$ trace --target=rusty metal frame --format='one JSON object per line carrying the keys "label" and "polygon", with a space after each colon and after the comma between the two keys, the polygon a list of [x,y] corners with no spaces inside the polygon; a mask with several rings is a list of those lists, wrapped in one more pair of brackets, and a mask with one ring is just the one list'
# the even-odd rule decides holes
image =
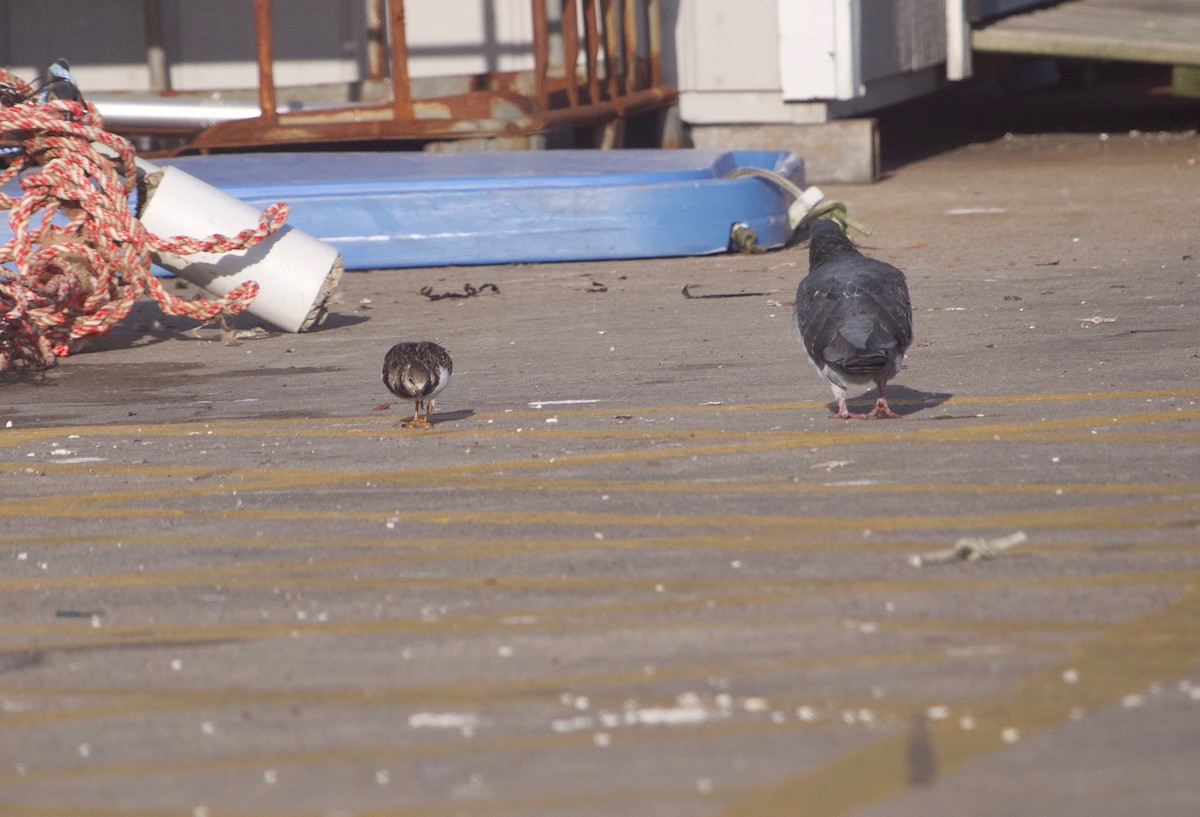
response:
{"label": "rusty metal frame", "polygon": [[[532,137],[557,128],[602,128],[601,146],[619,146],[625,122],[631,116],[669,108],[678,100],[675,89],[662,83],[660,0],[531,0],[533,48],[532,94],[528,93],[528,72],[494,72],[470,78],[469,91],[427,99],[414,99],[409,73],[404,0],[372,0],[368,15],[367,56],[369,77],[382,79],[382,55],[390,42],[390,101],[386,103],[279,113],[273,68],[272,0],[254,0],[260,115],[255,118],[225,122],[209,127],[175,153],[188,153],[277,145],[385,141],[431,142],[478,138]],[[560,3],[562,65],[552,65],[548,2]]]}

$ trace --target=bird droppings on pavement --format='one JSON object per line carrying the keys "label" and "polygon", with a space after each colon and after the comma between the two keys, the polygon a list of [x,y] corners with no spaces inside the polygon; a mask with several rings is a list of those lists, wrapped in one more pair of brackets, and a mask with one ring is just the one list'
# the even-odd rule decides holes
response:
{"label": "bird droppings on pavement", "polygon": [[458,730],[466,737],[472,736],[475,730],[484,724],[483,719],[473,713],[439,712],[421,712],[410,715],[408,719],[408,726],[412,729],[437,729]]}

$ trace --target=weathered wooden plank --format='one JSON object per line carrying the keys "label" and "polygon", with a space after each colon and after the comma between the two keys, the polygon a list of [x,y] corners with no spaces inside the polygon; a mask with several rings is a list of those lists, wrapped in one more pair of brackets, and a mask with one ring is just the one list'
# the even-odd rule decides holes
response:
{"label": "weathered wooden plank", "polygon": [[973,32],[973,47],[980,51],[1200,66],[1200,0],[1077,0],[1003,19]]}
{"label": "weathered wooden plank", "polygon": [[1097,8],[1130,9],[1146,13],[1158,13],[1188,16],[1200,14],[1200,0],[1088,0],[1086,5]]}

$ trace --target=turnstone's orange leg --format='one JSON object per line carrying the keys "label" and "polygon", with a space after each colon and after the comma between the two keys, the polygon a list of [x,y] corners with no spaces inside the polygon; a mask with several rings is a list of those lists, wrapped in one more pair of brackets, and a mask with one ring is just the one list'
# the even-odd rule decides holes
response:
{"label": "turnstone's orange leg", "polygon": [[420,416],[421,401],[415,401],[414,414],[411,420],[401,423],[401,427],[408,428],[423,428]]}

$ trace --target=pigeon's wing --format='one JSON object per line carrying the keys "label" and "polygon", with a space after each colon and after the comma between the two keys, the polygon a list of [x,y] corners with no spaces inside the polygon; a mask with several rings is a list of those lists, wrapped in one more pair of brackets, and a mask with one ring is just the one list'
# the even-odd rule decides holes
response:
{"label": "pigeon's wing", "polygon": [[878,323],[876,337],[870,342],[870,348],[879,348],[878,344],[886,343],[903,354],[912,342],[912,313],[909,293],[904,275],[899,269],[887,263],[871,259],[862,259],[868,263],[864,272],[856,281],[859,287],[874,304],[874,314]]}
{"label": "pigeon's wing", "polygon": [[810,359],[819,364],[822,359],[822,351],[835,340],[837,332],[836,308],[840,299],[835,282],[824,276],[811,274],[801,280],[797,291],[794,309],[798,334]]}
{"label": "pigeon's wing", "polygon": [[802,280],[797,292],[795,311],[798,332],[809,356],[816,364],[829,363],[849,372],[865,374],[882,369],[891,356],[903,353],[912,341],[911,308],[904,276],[898,269],[882,262],[859,256],[825,264]]}

